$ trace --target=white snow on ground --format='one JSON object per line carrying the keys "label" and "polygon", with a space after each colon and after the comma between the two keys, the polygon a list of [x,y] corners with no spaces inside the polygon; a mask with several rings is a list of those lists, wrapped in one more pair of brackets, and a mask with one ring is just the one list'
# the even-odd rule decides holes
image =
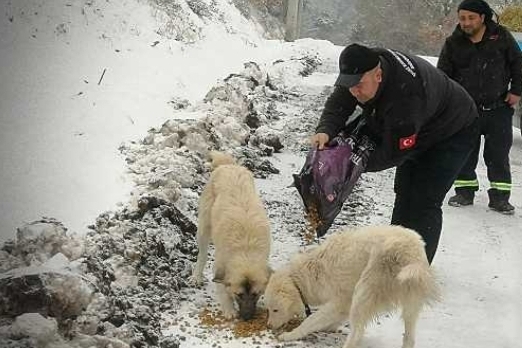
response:
{"label": "white snow on ground", "polygon": [[[143,1],[131,0],[116,2],[96,0],[76,2],[24,0],[0,2],[0,164],[0,241],[14,236],[15,228],[44,215],[56,218],[74,232],[83,233],[101,211],[117,209],[117,202],[127,203],[137,188],[119,151],[120,143],[136,142],[136,151],[145,148],[141,142],[150,127],[160,128],[167,119],[202,119],[208,115],[202,99],[217,82],[230,74],[242,71],[244,62],[254,61],[272,73],[284,90],[296,94],[290,101],[278,103],[278,110],[286,115],[271,127],[286,132],[284,136],[292,145],[269,159],[282,172],[256,181],[271,218],[274,239],[272,263],[276,267],[303,248],[296,221],[302,219],[300,200],[294,188],[287,187],[304,161],[304,152],[297,152],[298,144],[305,148],[307,134],[292,130],[292,122],[305,123],[304,115],[313,114],[313,101],[321,99],[335,79],[337,55],[341,49],[326,42],[305,39],[291,44],[264,40],[255,27],[239,17],[238,11],[225,1],[215,1],[227,26],[189,16],[174,24],[181,28],[203,28],[177,41],[158,34],[168,27],[166,17]],[[417,331],[417,347],[463,348],[518,347],[522,341],[521,263],[522,179],[522,138],[517,130],[511,154],[513,181],[512,203],[517,209],[515,216],[504,216],[487,209],[487,181],[483,162],[478,169],[482,186],[474,206],[458,209],[444,206],[444,231],[434,264],[444,291],[443,301],[422,314]],[[245,347],[249,346],[290,347],[341,347],[350,329],[346,326],[338,333],[320,333],[298,342],[281,344],[269,333],[259,338],[234,338],[231,332],[202,327],[196,317],[202,308],[214,306],[212,285],[208,284],[202,289],[183,289],[187,297],[175,315],[164,313],[163,333],[182,337],[181,347]],[[349,225],[388,223],[393,203],[393,169],[363,176],[358,194],[370,211],[344,222]],[[400,346],[402,329],[399,315],[384,316],[368,330],[360,348]],[[274,61],[316,55],[321,63],[311,75],[304,77],[296,73],[302,65],[293,62],[270,66]],[[174,105],[188,103],[193,106],[184,111],[174,111]]]}

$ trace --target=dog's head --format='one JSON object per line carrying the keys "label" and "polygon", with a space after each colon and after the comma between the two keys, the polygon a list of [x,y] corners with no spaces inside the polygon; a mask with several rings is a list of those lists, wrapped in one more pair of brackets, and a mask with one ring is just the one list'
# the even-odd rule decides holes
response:
{"label": "dog's head", "polygon": [[253,265],[242,265],[234,268],[230,268],[226,271],[222,270],[216,270],[213,281],[224,285],[227,292],[235,301],[238,307],[240,319],[249,320],[253,318],[256,312],[257,304],[260,297],[264,292],[268,282],[271,272],[270,267],[256,267]]}
{"label": "dog's head", "polygon": [[274,329],[278,329],[295,317],[303,317],[305,312],[305,307],[298,289],[292,280],[289,274],[275,272],[270,278],[264,294],[264,299],[268,312],[268,327]]}

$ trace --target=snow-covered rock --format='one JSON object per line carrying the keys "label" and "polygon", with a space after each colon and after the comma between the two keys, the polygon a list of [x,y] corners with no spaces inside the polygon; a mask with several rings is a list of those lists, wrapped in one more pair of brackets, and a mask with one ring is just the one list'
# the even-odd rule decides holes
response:
{"label": "snow-covered rock", "polygon": [[59,340],[58,331],[58,326],[56,320],[52,318],[46,318],[38,313],[26,313],[17,317],[11,328],[11,336],[23,336],[35,339],[41,347],[50,342]]}
{"label": "snow-covered rock", "polygon": [[15,316],[30,312],[39,313],[43,315],[61,318],[69,318],[80,314],[90,302],[93,291],[92,287],[82,276],[64,269],[57,269],[41,266],[15,269],[0,275],[0,315]]}

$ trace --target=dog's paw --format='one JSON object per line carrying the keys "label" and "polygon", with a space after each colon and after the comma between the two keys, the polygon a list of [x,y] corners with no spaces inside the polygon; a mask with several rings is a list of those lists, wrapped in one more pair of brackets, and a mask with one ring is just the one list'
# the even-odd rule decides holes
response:
{"label": "dog's paw", "polygon": [[291,331],[289,332],[285,332],[277,336],[278,340],[283,341],[292,341],[297,340],[301,338],[301,335],[297,334],[295,331]]}

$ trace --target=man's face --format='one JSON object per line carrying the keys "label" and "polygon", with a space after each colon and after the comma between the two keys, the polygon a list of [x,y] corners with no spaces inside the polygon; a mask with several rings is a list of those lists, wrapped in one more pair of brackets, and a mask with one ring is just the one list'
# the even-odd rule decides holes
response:
{"label": "man's face", "polygon": [[365,103],[372,99],[376,95],[379,85],[382,80],[382,70],[379,65],[377,67],[365,73],[358,84],[353,86],[349,88],[350,93],[361,103]]}
{"label": "man's face", "polygon": [[484,16],[477,13],[465,10],[459,10],[458,13],[458,17],[460,28],[469,36],[473,36],[479,32],[484,25]]}

